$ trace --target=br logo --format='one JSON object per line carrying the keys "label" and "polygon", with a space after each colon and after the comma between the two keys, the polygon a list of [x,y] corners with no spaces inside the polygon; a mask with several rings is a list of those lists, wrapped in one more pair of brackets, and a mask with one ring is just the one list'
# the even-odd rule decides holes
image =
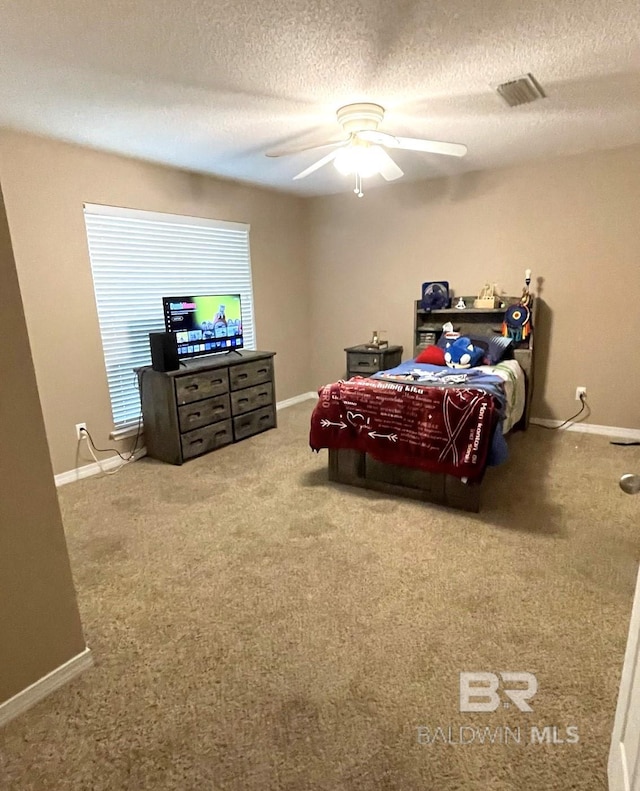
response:
{"label": "br logo", "polygon": [[[491,712],[497,710],[501,705],[507,709],[513,702],[521,712],[532,712],[532,707],[526,702],[537,693],[537,680],[534,674],[527,672],[503,672],[496,674],[489,672],[461,672],[459,685],[460,691],[460,712]],[[501,693],[509,700],[503,702],[499,692],[502,683]]]}

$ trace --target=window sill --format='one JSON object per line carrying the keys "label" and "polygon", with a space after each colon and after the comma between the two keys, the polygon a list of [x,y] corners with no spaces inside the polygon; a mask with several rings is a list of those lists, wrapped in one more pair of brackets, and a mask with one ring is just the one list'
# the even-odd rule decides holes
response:
{"label": "window sill", "polygon": [[111,431],[109,436],[111,440],[120,441],[131,438],[135,438],[138,434],[138,430],[142,436],[144,429],[144,424],[136,422],[135,424],[118,428]]}

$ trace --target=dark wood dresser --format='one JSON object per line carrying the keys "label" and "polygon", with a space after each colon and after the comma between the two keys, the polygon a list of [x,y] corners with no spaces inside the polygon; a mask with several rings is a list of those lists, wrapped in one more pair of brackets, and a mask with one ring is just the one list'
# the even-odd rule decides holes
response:
{"label": "dark wood dresser", "polygon": [[189,459],[251,436],[277,425],[275,398],[273,352],[243,351],[237,353],[217,355],[190,360],[177,371],[160,372],[147,367],[136,370],[140,387],[146,449],[150,457],[179,466]]}

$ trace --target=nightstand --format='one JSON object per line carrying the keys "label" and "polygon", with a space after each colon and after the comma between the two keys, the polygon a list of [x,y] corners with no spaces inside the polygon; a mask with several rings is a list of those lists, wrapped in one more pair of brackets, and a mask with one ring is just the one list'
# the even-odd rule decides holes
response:
{"label": "nightstand", "polygon": [[363,344],[346,348],[347,378],[359,375],[366,376],[376,372],[392,368],[400,364],[402,360],[403,346],[394,345],[381,349],[372,349]]}

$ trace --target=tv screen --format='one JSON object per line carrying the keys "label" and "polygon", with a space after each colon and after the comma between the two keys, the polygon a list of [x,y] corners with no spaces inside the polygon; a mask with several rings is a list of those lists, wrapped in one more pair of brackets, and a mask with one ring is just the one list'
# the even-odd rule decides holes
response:
{"label": "tv screen", "polygon": [[243,348],[241,301],[239,294],[221,295],[163,297],[163,305],[166,331],[176,334],[176,342],[179,358],[184,358],[235,350]]}

